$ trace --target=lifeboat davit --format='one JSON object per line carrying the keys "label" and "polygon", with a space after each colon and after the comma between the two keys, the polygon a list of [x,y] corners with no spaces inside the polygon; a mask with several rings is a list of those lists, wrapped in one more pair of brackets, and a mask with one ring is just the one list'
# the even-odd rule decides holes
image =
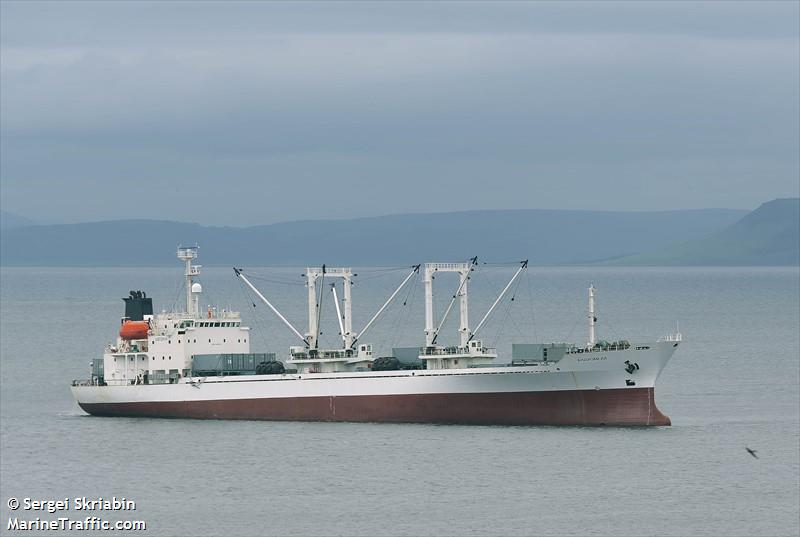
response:
{"label": "lifeboat davit", "polygon": [[148,321],[133,321],[127,320],[122,325],[119,332],[119,336],[123,339],[128,340],[146,339],[148,334],[149,326]]}

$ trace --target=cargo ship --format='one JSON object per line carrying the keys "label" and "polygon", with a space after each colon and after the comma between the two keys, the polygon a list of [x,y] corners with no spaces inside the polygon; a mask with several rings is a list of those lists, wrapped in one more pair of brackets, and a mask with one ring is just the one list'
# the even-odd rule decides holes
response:
{"label": "cargo ship", "polygon": [[[478,336],[489,317],[528,264],[523,261],[476,327],[470,328],[468,293],[470,274],[477,268],[477,257],[465,262],[416,264],[360,332],[353,329],[351,285],[354,272],[348,267],[308,267],[304,275],[308,294],[308,325],[304,333],[297,329],[252,282],[243,269],[234,268],[234,274],[299,341],[281,361],[274,353],[251,353],[250,329],[243,325],[241,313],[213,307],[201,308],[202,287],[196,247],[178,247],[177,256],[185,265],[186,310],[153,314],[152,299],[142,291],[130,291],[116,341],[106,347],[103,357],[92,360],[90,378],[72,381],[71,390],[79,406],[90,415],[102,416],[258,420],[431,423],[450,424],[667,426],[672,422],[656,406],[654,390],[658,377],[683,339],[678,331],[650,341],[603,341],[596,336],[595,287],[588,287],[588,337],[586,343],[511,343],[511,356],[501,362],[497,350],[486,345]],[[393,349],[391,355],[376,357],[365,336],[409,281],[421,277],[425,288],[424,343],[417,347]],[[319,348],[319,314],[324,280],[334,280],[330,287],[339,325],[341,347]],[[434,278],[447,272],[458,276],[456,289],[438,324],[434,315]],[[445,320],[454,308],[459,314],[458,344],[442,345],[437,342]]]}

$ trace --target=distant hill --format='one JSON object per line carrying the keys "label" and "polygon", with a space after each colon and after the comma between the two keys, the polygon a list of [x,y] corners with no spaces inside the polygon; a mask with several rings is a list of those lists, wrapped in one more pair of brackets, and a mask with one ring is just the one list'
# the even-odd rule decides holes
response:
{"label": "distant hill", "polygon": [[5,211],[0,211],[0,229],[7,229],[32,225],[35,225],[35,222],[27,218],[17,214]]}
{"label": "distant hill", "polygon": [[742,217],[747,211],[723,209],[640,212],[538,210],[475,211],[427,214],[411,214],[341,220],[302,221],[244,228],[202,226],[197,224],[147,220],[127,220],[3,229],[0,244],[0,261],[3,265],[30,266],[142,266],[175,265],[174,250],[178,244],[201,246],[201,262],[206,265],[304,265],[308,264],[397,265],[440,260],[460,260],[475,255],[489,261],[511,261],[529,258],[532,264],[575,264],[630,255],[673,241],[698,239],[728,226]]}
{"label": "distant hill", "polygon": [[800,265],[800,199],[796,198],[774,200],[763,204],[758,208],[731,225],[702,239],[683,242],[659,250],[615,260],[612,264],[635,265]]}

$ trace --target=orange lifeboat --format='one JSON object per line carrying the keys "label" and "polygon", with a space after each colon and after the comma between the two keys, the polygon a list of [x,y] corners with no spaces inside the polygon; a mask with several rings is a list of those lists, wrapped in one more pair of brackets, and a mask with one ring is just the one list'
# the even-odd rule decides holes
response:
{"label": "orange lifeboat", "polygon": [[149,326],[148,321],[133,321],[127,320],[122,325],[119,332],[119,336],[123,339],[128,340],[146,339],[148,334]]}

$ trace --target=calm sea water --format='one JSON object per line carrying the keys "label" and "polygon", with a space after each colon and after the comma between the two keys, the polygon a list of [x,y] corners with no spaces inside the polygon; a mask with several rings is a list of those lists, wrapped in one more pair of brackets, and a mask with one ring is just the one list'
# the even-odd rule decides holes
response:
{"label": "calm sea water", "polygon": [[[0,344],[2,383],[0,394],[0,487],[3,535],[10,515],[7,498],[126,497],[138,502],[135,513],[105,517],[146,520],[150,535],[798,535],[800,500],[800,275],[797,268],[722,269],[716,268],[533,268],[488,324],[481,337],[508,353],[511,341],[585,341],[585,289],[591,281],[597,288],[601,336],[607,339],[656,337],[673,329],[678,319],[685,340],[659,380],[655,399],[674,424],[668,428],[482,427],[371,424],[287,423],[96,418],[85,416],[73,402],[67,386],[72,379],[87,377],[89,363],[115,335],[128,289],[145,289],[161,310],[181,302],[181,269],[143,269],[3,268],[1,274]],[[205,301],[240,309],[253,330],[253,351],[284,351],[294,340],[263,306],[253,308],[230,269],[204,268]],[[369,337],[385,353],[390,346],[418,345],[422,337],[422,299],[420,287],[406,289]],[[302,330],[305,304],[300,269],[255,270],[256,282]],[[353,291],[358,329],[404,275],[402,271],[362,270]],[[485,269],[470,281],[472,325],[480,318],[512,269]],[[329,301],[323,314],[323,339],[335,344],[335,319]],[[456,281],[442,280],[438,311],[442,311]],[[57,514],[15,512],[19,517],[51,519]],[[745,452],[745,445],[758,450],[758,461]],[[82,520],[87,513],[68,513]]]}

